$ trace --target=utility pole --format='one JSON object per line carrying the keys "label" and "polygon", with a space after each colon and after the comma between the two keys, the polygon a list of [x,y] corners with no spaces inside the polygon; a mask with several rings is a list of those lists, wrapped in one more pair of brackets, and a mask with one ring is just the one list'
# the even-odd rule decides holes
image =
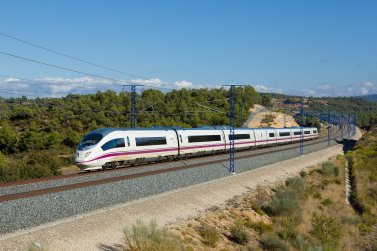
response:
{"label": "utility pole", "polygon": [[302,101],[301,104],[301,126],[300,130],[301,131],[300,142],[300,155],[303,156],[304,154],[304,131],[303,127],[304,121],[304,101]]}
{"label": "utility pole", "polygon": [[328,133],[327,137],[328,135],[327,139],[328,137],[328,147],[329,147],[331,142],[329,141],[331,141],[330,130],[330,122],[331,124],[330,119],[331,117],[330,110],[328,110],[327,121]]}
{"label": "utility pole", "polygon": [[230,174],[235,174],[234,155],[234,127],[235,119],[234,114],[236,99],[236,86],[244,86],[242,85],[222,85],[225,86],[229,86],[230,88],[229,93],[230,113],[229,111],[230,122],[229,126],[230,128],[229,135],[230,149],[229,147],[230,157],[230,163],[229,170]]}
{"label": "utility pole", "polygon": [[143,85],[135,84],[126,84],[128,85],[123,85],[122,90],[123,92],[124,87],[130,86],[131,88],[131,107],[130,118],[130,122],[131,128],[136,128],[136,118],[137,114],[136,103],[136,86],[141,86]]}

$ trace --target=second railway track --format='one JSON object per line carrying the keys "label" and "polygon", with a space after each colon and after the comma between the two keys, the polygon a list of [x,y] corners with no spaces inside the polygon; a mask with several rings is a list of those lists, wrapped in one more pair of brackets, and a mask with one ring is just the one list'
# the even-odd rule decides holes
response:
{"label": "second railway track", "polygon": [[[217,155],[204,158],[196,158],[180,162],[180,166],[176,166],[178,162],[168,162],[156,165],[140,166],[143,168],[121,169],[121,173],[113,172],[100,172],[96,174],[116,174],[119,176],[108,177],[90,181],[85,179],[96,176],[91,174],[86,176],[78,182],[71,184],[59,183],[61,185],[44,188],[40,186],[47,182],[39,182],[26,184],[22,186],[34,186],[33,191],[24,191],[18,190],[22,185],[11,187],[4,187],[0,189],[15,189],[12,194],[1,196],[0,209],[0,215],[6,216],[0,218],[0,235],[58,220],[83,214],[117,204],[123,203],[177,189],[218,179],[229,175],[228,166],[228,157],[224,155]],[[254,151],[240,152],[236,159],[237,171],[239,173],[299,156],[298,145],[284,145],[285,149],[269,148],[259,150],[262,151],[268,150],[268,154]],[[305,154],[326,148],[327,141],[322,139],[317,141],[310,141],[305,143]],[[48,181],[53,183],[71,180],[70,178]],[[337,144],[332,139],[332,145]],[[344,132],[346,135],[346,128],[343,128]],[[131,169],[135,173],[130,173]]]}
{"label": "second railway track", "polygon": [[[2,202],[37,196],[80,188],[104,184],[108,183],[154,175],[199,167],[208,165],[225,163],[230,160],[224,154],[212,156],[204,156],[187,160],[181,160],[177,161],[153,164],[136,166],[120,169],[116,169],[105,172],[101,172],[77,174],[67,175],[47,178],[3,184],[0,193],[0,203]],[[256,149],[249,151],[245,151],[237,152],[235,159],[239,160],[284,151],[297,148],[299,143],[283,145],[272,147]],[[305,142],[305,147],[327,141],[322,138]],[[342,128],[344,134],[348,133],[349,128]],[[336,137],[342,133],[338,131],[334,133],[333,137]],[[71,179],[67,184],[67,179]]]}

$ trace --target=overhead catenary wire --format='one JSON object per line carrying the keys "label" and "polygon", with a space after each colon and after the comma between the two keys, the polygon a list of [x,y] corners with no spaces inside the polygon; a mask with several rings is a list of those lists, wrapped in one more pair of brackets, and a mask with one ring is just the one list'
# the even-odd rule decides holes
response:
{"label": "overhead catenary wire", "polygon": [[[54,54],[58,55],[77,61],[94,66],[100,68],[108,70],[114,72],[129,76],[145,80],[152,81],[148,78],[142,76],[124,72],[110,67],[91,62],[87,60],[81,59],[77,57],[72,56],[65,53],[60,52],[56,50],[51,49],[22,39],[0,32],[0,35],[17,41],[28,45],[31,46],[44,50]],[[169,82],[164,82],[167,83]]]}

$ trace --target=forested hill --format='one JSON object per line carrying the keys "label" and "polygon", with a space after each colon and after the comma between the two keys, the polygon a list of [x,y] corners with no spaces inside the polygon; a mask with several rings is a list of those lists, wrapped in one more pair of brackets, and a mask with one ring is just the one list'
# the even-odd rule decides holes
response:
{"label": "forested hill", "polygon": [[[92,130],[103,127],[130,127],[130,93],[118,93],[110,91],[87,95],[71,95],[61,98],[46,98],[30,99],[22,98],[1,100],[0,107],[1,112],[0,149],[3,154],[10,154],[27,151],[33,151],[47,149],[59,149],[65,146],[70,148],[74,147],[85,134]],[[194,89],[190,90],[184,89],[165,93],[150,89],[137,96],[137,108],[138,112],[137,127],[166,126],[194,127],[202,125],[217,125],[228,124],[229,103],[227,99],[228,92],[223,89]],[[251,86],[244,90],[237,89],[237,101],[245,100],[242,110],[244,120],[247,118],[249,108],[256,102],[260,102],[260,97]],[[239,110],[237,106],[237,115]]]}
{"label": "forested hill", "polygon": [[[339,112],[351,114],[356,114],[357,118],[357,126],[363,127],[368,125],[377,124],[377,102],[372,102],[365,99],[361,97],[310,97],[305,99],[306,109],[310,111],[322,112],[326,112],[329,110],[335,112]],[[300,102],[304,98],[297,96],[293,96],[282,94],[264,93],[266,94],[261,94],[262,98],[268,96],[273,99],[274,105],[281,103],[292,104],[296,104]]]}
{"label": "forested hill", "polygon": [[332,111],[345,113],[352,114],[356,114],[357,118],[357,125],[361,127],[373,124],[377,124],[377,103],[368,101],[363,99],[359,97],[339,97],[333,98],[309,98],[308,100],[310,109],[316,111],[328,111],[328,110]]}
{"label": "forested hill", "polygon": [[372,95],[368,95],[360,96],[360,98],[370,101],[377,102],[377,94],[370,94]]}

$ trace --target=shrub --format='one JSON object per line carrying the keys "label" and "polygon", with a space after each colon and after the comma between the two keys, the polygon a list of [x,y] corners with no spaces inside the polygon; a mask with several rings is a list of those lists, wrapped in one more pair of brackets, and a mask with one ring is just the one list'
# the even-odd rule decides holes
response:
{"label": "shrub", "polygon": [[326,176],[333,175],[338,176],[339,174],[339,168],[334,166],[332,162],[326,161],[328,162],[323,163],[321,169],[320,169],[322,174]]}
{"label": "shrub", "polygon": [[340,172],[339,169],[339,167],[335,166],[334,169],[334,176],[338,177]]}
{"label": "shrub", "polygon": [[310,243],[306,240],[304,236],[299,235],[294,239],[293,239],[291,243],[292,243],[292,246],[299,250],[309,250]]}
{"label": "shrub", "polygon": [[297,197],[297,193],[289,189],[284,189],[286,190],[281,190],[279,191],[275,194],[267,208],[266,208],[269,213],[274,216],[287,215],[289,215],[298,210],[300,209]]}
{"label": "shrub", "polygon": [[218,241],[220,237],[220,233],[219,232],[215,227],[206,225],[199,229],[199,232],[201,236],[203,239],[203,243],[208,246],[213,247],[215,247],[217,242]]}
{"label": "shrub", "polygon": [[292,178],[287,178],[285,182],[286,186],[291,189],[298,192],[302,192],[304,190],[305,186],[305,181],[300,177],[294,177]]}
{"label": "shrub", "polygon": [[264,234],[262,233],[268,232],[272,230],[272,226],[269,224],[267,224],[262,221],[257,222],[253,222],[247,221],[249,222],[245,222],[245,226],[254,230],[259,234]]}
{"label": "shrub", "polygon": [[289,250],[287,245],[283,242],[276,236],[272,235],[265,235],[264,237],[263,235],[260,241],[261,245],[265,250],[278,251],[287,251]]}
{"label": "shrub", "polygon": [[303,170],[302,169],[299,173],[299,174],[301,177],[302,178],[306,177],[307,176],[307,172]]}
{"label": "shrub", "polygon": [[251,203],[251,209],[252,209],[257,213],[260,215],[264,215],[264,213],[262,209],[259,205],[253,203],[252,205]]}
{"label": "shrub", "polygon": [[297,211],[297,212],[291,215],[283,217],[279,219],[279,224],[280,224],[282,228],[278,233],[279,236],[283,239],[292,239],[296,237],[296,226],[301,223],[302,217],[301,211]]}
{"label": "shrub", "polygon": [[241,225],[237,224],[230,228],[230,240],[231,240],[236,243],[243,245],[247,244],[249,242],[250,238],[249,234],[247,233]]}
{"label": "shrub", "polygon": [[317,191],[313,193],[313,198],[317,199],[321,199],[322,197],[320,192],[318,191]]}
{"label": "shrub", "polygon": [[181,250],[180,241],[174,236],[169,235],[166,230],[162,230],[158,229],[155,221],[151,221],[149,225],[145,225],[142,221],[138,220],[131,228],[125,228],[124,231],[125,245],[126,250],[135,251],[145,250],[146,251],[150,251]]}
{"label": "shrub", "polygon": [[326,206],[328,206],[332,204],[333,203],[331,199],[327,198],[321,201],[321,205]]}
{"label": "shrub", "polygon": [[321,245],[325,247],[325,249],[335,250],[339,243],[341,236],[341,230],[340,225],[336,220],[335,218],[331,217],[327,217],[326,215],[320,214],[321,215],[314,214],[311,222],[312,228],[310,231],[311,235],[317,239]]}

